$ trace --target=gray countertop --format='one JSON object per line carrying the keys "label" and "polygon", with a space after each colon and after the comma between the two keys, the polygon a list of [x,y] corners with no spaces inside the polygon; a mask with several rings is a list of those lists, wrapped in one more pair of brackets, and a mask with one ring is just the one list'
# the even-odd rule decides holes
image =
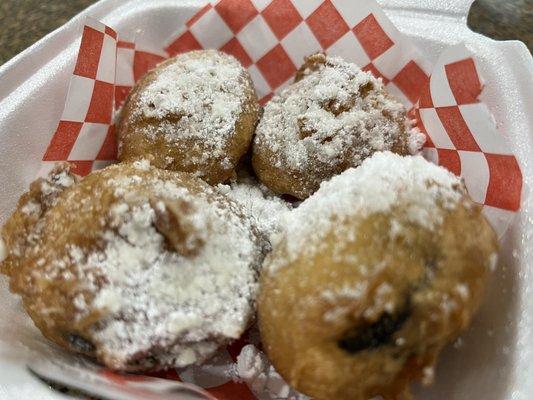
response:
{"label": "gray countertop", "polygon": [[[0,65],[67,21],[80,11],[95,2],[95,0],[0,0]],[[524,41],[529,49],[533,50],[533,0],[477,0],[473,6],[468,21],[472,29],[498,40],[516,39]]]}

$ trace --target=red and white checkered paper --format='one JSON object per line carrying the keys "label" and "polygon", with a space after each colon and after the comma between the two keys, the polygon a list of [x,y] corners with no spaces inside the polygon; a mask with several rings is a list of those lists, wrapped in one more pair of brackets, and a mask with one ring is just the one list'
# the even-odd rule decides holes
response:
{"label": "red and white checkered paper", "polygon": [[[75,171],[82,175],[113,162],[117,156],[113,122],[114,109],[121,105],[134,83],[150,69],[166,58],[193,49],[215,48],[234,55],[250,72],[261,102],[266,103],[275,92],[290,84],[305,55],[320,51],[339,56],[382,78],[388,90],[409,108],[428,139],[423,152],[427,158],[461,176],[474,200],[483,205],[484,212],[501,237],[519,207],[522,189],[522,177],[519,166],[500,133],[496,131],[491,113],[479,99],[483,85],[472,55],[462,45],[448,49],[432,69],[418,49],[394,27],[374,0],[361,0],[354,4],[353,0],[219,0],[207,4],[169,39],[164,49],[147,49],[134,41],[118,40],[115,31],[92,19],[84,27],[79,53],[62,117],[43,158],[41,173],[46,173],[55,161],[68,160],[76,165]],[[187,379],[207,388],[221,399],[230,398],[249,399],[274,397],[251,391],[246,384],[224,380],[215,374],[209,379],[206,369],[192,369],[178,375],[174,370],[165,376],[175,379]],[[231,363],[245,340],[222,351],[221,357]]]}
{"label": "red and white checkered paper", "polygon": [[87,20],[83,30],[80,48],[71,81],[63,112],[57,128],[43,157],[43,165],[39,174],[47,173],[53,166],[56,161],[67,160],[73,162],[76,167],[75,172],[81,175],[85,175],[93,169],[101,168],[116,159],[116,144],[113,125],[114,95],[116,84],[115,74],[117,47],[117,35],[115,31],[101,23],[93,20]]}
{"label": "red and white checkered paper", "polygon": [[445,167],[457,175],[462,177],[472,199],[483,206],[483,211],[497,232],[499,237],[503,236],[516,211],[519,211],[522,188],[522,175],[517,161],[501,134],[496,130],[494,120],[487,106],[479,101],[483,83],[471,53],[462,45],[457,45],[446,50],[433,68],[429,83],[423,89],[415,109],[418,125],[428,138],[423,151],[426,158]]}

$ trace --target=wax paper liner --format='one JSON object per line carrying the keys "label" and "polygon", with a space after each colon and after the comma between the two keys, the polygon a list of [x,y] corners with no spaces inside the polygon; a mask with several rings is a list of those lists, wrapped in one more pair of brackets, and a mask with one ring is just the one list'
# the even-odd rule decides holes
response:
{"label": "wax paper liner", "polygon": [[[114,110],[121,105],[134,83],[145,73],[167,57],[186,51],[204,48],[215,48],[234,55],[250,72],[261,102],[266,103],[275,92],[290,84],[305,55],[318,51],[340,56],[381,78],[389,91],[407,106],[427,138],[423,153],[426,157],[462,177],[473,199],[483,206],[483,211],[501,238],[519,207],[522,190],[522,176],[518,163],[498,131],[488,108],[478,100],[484,85],[473,56],[464,46],[455,46],[445,51],[434,66],[430,66],[418,49],[397,30],[374,0],[359,1],[356,6],[352,0],[221,0],[207,4],[171,37],[163,49],[144,48],[143,44],[117,36],[114,30],[94,20],[89,20],[84,28],[80,48],[61,120],[43,157],[42,175],[50,169],[55,161],[68,160],[76,165],[75,171],[82,175],[113,162],[116,157],[116,142],[113,122]],[[251,385],[252,380],[240,384],[208,365],[172,373],[167,377],[185,379],[205,387],[222,399],[287,398],[291,396],[287,389],[267,389],[269,379],[263,380],[264,385]],[[220,353],[217,359],[227,366],[235,362],[240,347],[247,342],[243,340]],[[279,382],[278,378],[272,378],[275,387]]]}

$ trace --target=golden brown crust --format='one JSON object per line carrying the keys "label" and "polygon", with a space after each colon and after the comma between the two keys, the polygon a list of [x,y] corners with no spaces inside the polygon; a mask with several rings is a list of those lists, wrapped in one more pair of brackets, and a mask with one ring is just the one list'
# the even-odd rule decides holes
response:
{"label": "golden brown crust", "polygon": [[[239,64],[240,77],[230,85],[236,93],[240,93],[240,112],[232,128],[232,134],[223,142],[220,149],[212,149],[203,138],[183,136],[169,141],[165,134],[165,124],[177,125],[184,116],[178,113],[171,112],[161,118],[138,116],[141,106],[139,101],[149,86],[155,82],[165,70],[174,65],[185,65],[191,61],[215,59],[222,66],[229,63],[238,63],[234,58],[215,51],[194,51],[167,60],[151,71],[135,85],[122,110],[118,130],[119,152],[118,158],[122,161],[131,161],[148,157],[154,166],[175,171],[190,172],[212,184],[225,182],[234,176],[237,163],[249,147],[258,117],[260,109],[250,76]],[[147,134],[147,130],[162,129],[155,134]],[[213,129],[212,135],[217,135]]]}
{"label": "golden brown crust", "polygon": [[[145,163],[118,164],[90,174],[81,181],[62,191],[52,206],[45,209],[31,221],[25,220],[23,209],[29,199],[42,192],[42,179],[32,184],[30,193],[23,196],[16,211],[3,229],[3,237],[10,253],[1,270],[10,274],[10,289],[21,296],[25,309],[46,338],[69,350],[91,356],[113,369],[141,371],[184,365],[209,356],[220,346],[228,342],[236,330],[245,328],[250,317],[259,262],[262,258],[262,244],[253,225],[246,220],[237,206],[199,179],[187,174],[157,169]],[[136,275],[131,277],[136,285],[124,289],[138,293],[129,299],[116,295],[100,307],[97,300],[104,290],[120,293],[121,280],[116,281],[111,268],[122,265],[125,270],[116,273],[125,274],[144,250],[143,244],[158,234],[165,240],[154,252],[166,253],[160,262],[145,266],[155,274],[164,267],[172,272],[184,268],[183,275],[191,271],[194,279],[194,262],[201,269],[211,257],[220,257],[213,247],[223,240],[225,255],[230,261],[221,260],[212,270],[227,275],[219,279],[234,279],[240,275],[247,286],[242,288],[249,298],[236,290],[233,294],[238,301],[233,312],[237,315],[227,322],[220,322],[224,316],[203,316],[214,320],[202,321],[201,313],[194,314],[207,328],[197,327],[204,336],[196,341],[190,336],[181,344],[183,333],[162,315],[152,322],[147,311],[157,314],[164,307],[178,314],[183,312],[181,300],[164,305],[165,291],[160,299],[147,290],[187,292],[187,287],[163,287],[173,282],[171,278],[161,281],[150,281],[145,270],[136,271]],[[37,221],[21,256],[13,257],[13,243],[28,232],[27,224]],[[134,218],[150,218],[153,212],[153,223],[128,231],[125,225]],[[124,323],[124,333],[113,331],[113,323]],[[136,302],[136,295],[148,297],[149,303]],[[159,301],[155,310],[143,309],[152,303]],[[120,254],[120,246],[129,246],[129,242],[133,247]],[[237,233],[236,237],[225,237],[226,230]],[[210,325],[226,324],[209,332]],[[119,304],[131,304],[136,313]],[[234,298],[225,299],[231,309]],[[156,323],[160,324],[161,337],[158,337]],[[238,253],[241,242],[245,248],[244,253]],[[231,263],[237,257],[243,264]],[[154,247],[147,244],[147,251],[154,251]],[[207,248],[208,255],[204,257],[201,252]],[[161,264],[171,258],[167,267]],[[136,214],[136,210],[148,210]]]}
{"label": "golden brown crust", "polygon": [[31,183],[29,190],[20,197],[15,211],[7,221],[1,230],[1,238],[4,242],[6,248],[10,249],[6,259],[0,262],[0,272],[10,276],[12,271],[17,268],[19,262],[26,252],[31,250],[31,236],[33,231],[38,227],[41,222],[42,217],[48,209],[55,205],[57,199],[64,190],[78,182],[79,177],[71,172],[71,164],[64,162],[55,164],[55,166],[46,177],[42,177]]}
{"label": "golden brown crust", "polygon": [[[411,128],[405,109],[383,89],[379,82],[354,66],[339,59],[328,58],[324,54],[318,53],[305,58],[305,62],[297,73],[295,82],[268,103],[257,129],[253,145],[253,168],[261,182],[279,194],[288,194],[303,200],[316,191],[322,182],[351,167],[356,167],[367,157],[378,151],[389,150],[402,155],[410,154],[409,144]],[[338,74],[332,74],[329,70],[336,70]]]}
{"label": "golden brown crust", "polygon": [[[73,317],[77,312],[74,299],[81,294],[87,301],[91,301],[95,294],[83,290],[79,281],[70,279],[42,279],[32,273],[33,269],[41,269],[64,257],[68,258],[68,250],[70,246],[75,245],[88,250],[102,246],[100,235],[103,229],[111,223],[107,219],[108,211],[116,200],[112,187],[104,187],[105,180],[133,169],[125,165],[120,167],[121,171],[115,168],[87,175],[73,190],[61,193],[58,204],[39,215],[40,223],[32,241],[28,245],[24,257],[19,258],[16,267],[11,270],[10,290],[21,295],[25,309],[44,336],[65,348],[93,356],[96,349],[91,344],[90,338],[85,329],[99,319],[101,313],[93,312],[80,321],[75,322]],[[21,233],[19,222],[20,206],[26,203],[24,200],[28,194],[24,194],[14,215],[5,223],[4,234],[8,249],[12,249],[9,238]],[[40,187],[42,180],[38,180],[30,185],[30,193]],[[96,286],[101,287],[105,277],[99,277],[96,281]],[[76,265],[70,265],[65,269],[75,271]],[[64,231],[68,226],[68,234]]]}
{"label": "golden brown crust", "polygon": [[295,75],[294,82],[298,82],[307,76],[319,70],[326,64],[327,58],[324,53],[319,52],[319,53],[312,54],[308,56],[304,57],[304,62]]}
{"label": "golden brown crust", "polygon": [[[376,214],[363,219],[355,215],[332,225],[331,230],[326,233],[319,252],[303,252],[289,261],[283,243],[267,259],[261,281],[261,290],[258,304],[259,322],[263,344],[277,371],[295,388],[317,400],[366,400],[380,395],[387,399],[409,398],[408,385],[411,380],[423,378],[434,364],[443,346],[458,336],[468,325],[481,300],[490,265],[497,249],[495,234],[482,215],[480,208],[469,201],[445,212],[444,220],[435,233],[405,220],[401,235],[391,238],[391,217],[400,218],[408,212],[399,206],[390,214]],[[269,273],[269,265],[276,262],[282,265]]]}

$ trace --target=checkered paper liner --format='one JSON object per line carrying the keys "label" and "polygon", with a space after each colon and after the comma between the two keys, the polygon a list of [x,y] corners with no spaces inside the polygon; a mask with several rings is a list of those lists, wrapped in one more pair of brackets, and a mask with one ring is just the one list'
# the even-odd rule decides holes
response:
{"label": "checkered paper liner", "polygon": [[[116,160],[116,142],[113,122],[114,110],[121,106],[134,83],[148,71],[164,59],[186,51],[205,48],[216,48],[235,56],[250,72],[261,102],[266,103],[274,93],[290,84],[305,55],[318,51],[342,57],[381,78],[389,91],[405,104],[427,137],[423,153],[427,159],[445,167],[463,178],[472,198],[483,206],[483,211],[501,237],[521,205],[522,177],[519,166],[500,133],[496,131],[490,111],[479,99],[483,86],[474,58],[464,46],[455,46],[444,52],[433,68],[417,48],[397,30],[374,0],[360,0],[355,6],[353,0],[219,0],[205,5],[167,41],[168,45],[162,49],[145,48],[138,42],[118,37],[115,31],[99,22],[90,19],[85,25],[77,59],[62,117],[43,158],[42,175],[50,170],[55,161],[67,160],[75,164],[75,172],[83,176]],[[285,389],[267,390],[268,384],[254,386],[236,382],[209,372],[218,369],[192,367],[185,371],[168,373],[166,377],[187,380],[204,387],[220,398],[256,399],[284,398]],[[226,363],[233,363],[244,340],[218,354]]]}
{"label": "checkered paper liner", "polygon": [[517,161],[505,140],[496,129],[494,120],[487,106],[478,100],[483,86],[474,58],[464,45],[457,45],[448,49],[443,53],[433,69],[430,80],[424,89],[414,110],[416,114],[419,127],[428,136],[423,152],[427,159],[445,167],[457,175],[462,177],[472,199],[483,206],[483,212],[497,232],[499,237],[502,237],[511,221],[515,212],[519,210],[522,190],[522,174]]}

